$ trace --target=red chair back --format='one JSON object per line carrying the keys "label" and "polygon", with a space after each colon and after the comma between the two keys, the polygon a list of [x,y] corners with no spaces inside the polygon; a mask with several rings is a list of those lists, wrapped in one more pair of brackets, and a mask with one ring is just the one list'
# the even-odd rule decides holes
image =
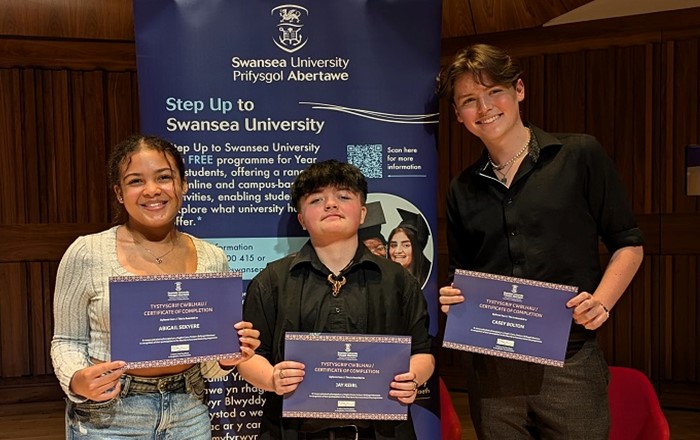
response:
{"label": "red chair back", "polygon": [[442,431],[441,440],[461,440],[461,424],[446,386],[441,378],[439,378],[440,411],[441,431]]}
{"label": "red chair back", "polygon": [[608,391],[611,421],[609,440],[670,440],[670,433],[667,421],[660,407],[656,393],[649,379],[641,372],[632,368],[609,366],[610,382]]}

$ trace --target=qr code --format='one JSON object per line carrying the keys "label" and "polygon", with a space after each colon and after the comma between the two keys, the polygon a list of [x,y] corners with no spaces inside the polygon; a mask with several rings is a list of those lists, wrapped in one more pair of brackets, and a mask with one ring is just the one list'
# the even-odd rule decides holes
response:
{"label": "qr code", "polygon": [[358,167],[366,178],[383,178],[383,149],[382,144],[352,144],[347,146],[347,162]]}

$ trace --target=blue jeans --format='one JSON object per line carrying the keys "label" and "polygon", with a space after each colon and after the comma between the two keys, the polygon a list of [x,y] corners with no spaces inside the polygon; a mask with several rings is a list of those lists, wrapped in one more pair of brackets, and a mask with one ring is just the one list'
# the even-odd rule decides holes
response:
{"label": "blue jeans", "polygon": [[207,406],[203,402],[205,385],[198,365],[195,366],[180,374],[153,378],[124,375],[121,379],[122,390],[119,396],[109,401],[77,403],[68,400],[66,411],[66,440],[87,439],[96,440],[105,439],[200,440],[211,440],[210,420]]}

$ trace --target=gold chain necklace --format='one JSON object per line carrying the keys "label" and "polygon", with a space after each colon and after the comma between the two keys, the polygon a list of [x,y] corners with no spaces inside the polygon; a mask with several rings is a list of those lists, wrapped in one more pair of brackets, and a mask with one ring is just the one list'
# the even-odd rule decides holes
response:
{"label": "gold chain necklace", "polygon": [[[176,234],[171,241],[171,248],[166,252],[161,255],[157,256],[148,248],[142,244],[139,240],[138,241],[130,230],[130,233],[135,244],[136,244],[146,251],[155,260],[156,264],[163,264],[163,258],[172,252],[175,248],[175,242],[177,241],[178,237]],[[177,232],[174,233],[177,234]]]}

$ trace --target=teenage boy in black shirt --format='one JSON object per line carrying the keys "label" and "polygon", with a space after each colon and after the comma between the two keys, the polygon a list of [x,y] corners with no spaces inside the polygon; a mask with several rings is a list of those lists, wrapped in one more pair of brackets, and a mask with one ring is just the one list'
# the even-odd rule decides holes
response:
{"label": "teenage boy in black shirt", "polygon": [[373,255],[358,239],[358,230],[366,215],[367,182],[357,167],[333,160],[313,164],[296,178],[291,189],[292,202],[297,209],[300,225],[309,232],[310,239],[300,251],[270,264],[252,280],[247,290],[243,315],[260,333],[261,345],[244,369],[239,366],[240,374],[250,383],[267,391],[259,439],[309,440],[314,439],[415,439],[412,422],[334,420],[281,418],[282,396],[295,390],[304,378],[304,364],[293,360],[286,360],[283,352],[285,331],[409,335],[413,338],[409,371],[394,377],[394,381],[387,385],[391,395],[406,405],[414,402],[418,385],[428,380],[434,369],[434,359],[430,352],[429,320],[425,300],[416,279],[401,266],[387,259]]}
{"label": "teenage boy in black shirt", "polygon": [[[565,366],[560,368],[483,355],[474,355],[469,374],[469,394],[472,419],[480,439],[607,439],[609,420],[607,400],[608,369],[593,332],[609,318],[609,313],[632,280],[643,259],[642,235],[635,221],[624,189],[611,161],[594,137],[583,134],[551,134],[522,121],[518,104],[526,97],[520,66],[500,49],[483,44],[468,47],[459,52],[441,76],[441,92],[451,101],[458,120],[486,146],[482,157],[453,180],[449,188],[447,206],[447,233],[451,273],[455,268],[578,286],[581,292],[565,305],[572,310],[573,318]],[[469,293],[447,286],[440,289],[441,309],[447,314],[450,305],[462,302]],[[600,238],[613,256],[604,271],[599,262],[599,244]]]}

